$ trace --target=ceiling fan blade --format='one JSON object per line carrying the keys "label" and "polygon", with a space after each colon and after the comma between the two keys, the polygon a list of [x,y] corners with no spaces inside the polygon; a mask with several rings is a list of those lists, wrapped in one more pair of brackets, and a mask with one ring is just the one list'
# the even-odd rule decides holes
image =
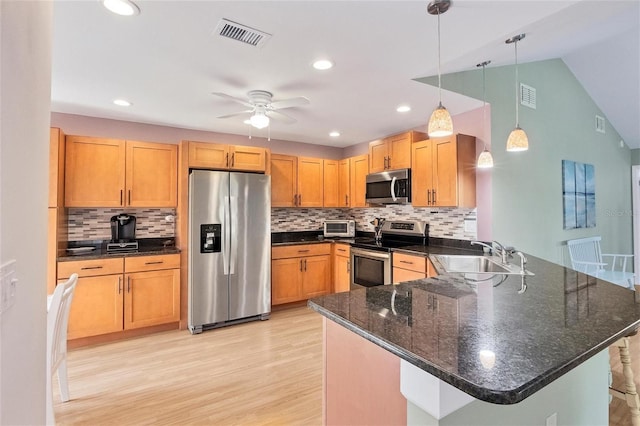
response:
{"label": "ceiling fan blade", "polygon": [[270,105],[270,107],[275,110],[305,105],[309,104],[311,102],[307,98],[303,97],[297,97],[295,98],[291,98],[273,102]]}
{"label": "ceiling fan blade", "polygon": [[290,116],[284,113],[279,111],[270,110],[266,112],[267,116],[275,120],[290,124],[297,122],[297,120]]}
{"label": "ceiling fan blade", "polygon": [[219,92],[212,92],[212,94],[241,104],[248,107],[253,107],[253,105],[249,102],[247,100],[231,96],[227,94]]}
{"label": "ceiling fan blade", "polygon": [[216,118],[221,119],[230,118],[239,116],[251,113],[253,112],[253,109],[249,109],[251,110],[247,110],[229,114],[221,116],[216,117]]}

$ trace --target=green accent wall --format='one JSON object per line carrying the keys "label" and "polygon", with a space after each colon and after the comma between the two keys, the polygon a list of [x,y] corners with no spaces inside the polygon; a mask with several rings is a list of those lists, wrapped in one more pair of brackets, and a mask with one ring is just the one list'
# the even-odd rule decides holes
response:
{"label": "green accent wall", "polygon": [[631,164],[634,165],[640,165],[640,149],[635,149],[631,150]]}
{"label": "green accent wall", "polygon": [[[627,146],[619,147],[621,137],[608,122],[606,135],[595,132],[595,115],[605,116],[560,58],[519,65],[519,78],[521,82],[536,89],[537,109],[520,106],[520,125],[529,136],[529,151],[507,154],[505,147],[508,135],[515,126],[515,66],[490,67],[486,69],[486,97],[491,106],[491,148],[495,165],[492,171],[492,217],[493,239],[549,261],[567,264],[566,240],[595,235],[602,235],[603,252],[632,253],[631,151]],[[563,230],[563,210],[561,161],[566,159],[595,165],[596,183],[596,227],[570,230]],[[473,70],[443,76],[442,88],[478,99],[482,99],[482,70]],[[437,85],[437,76],[417,80],[428,84]],[[442,98],[445,106],[447,95],[445,91]],[[640,160],[640,153],[634,153],[634,158]]]}

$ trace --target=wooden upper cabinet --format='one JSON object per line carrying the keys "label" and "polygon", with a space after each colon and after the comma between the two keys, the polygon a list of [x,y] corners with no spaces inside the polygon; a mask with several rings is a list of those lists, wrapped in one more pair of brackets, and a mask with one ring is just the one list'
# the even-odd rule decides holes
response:
{"label": "wooden upper cabinet", "polygon": [[220,144],[197,142],[189,141],[188,150],[189,154],[189,167],[198,168],[225,169],[228,167],[229,146],[224,144]]}
{"label": "wooden upper cabinet", "polygon": [[351,160],[349,158],[338,161],[338,207],[349,207],[351,202],[350,173],[350,168]]}
{"label": "wooden upper cabinet", "polygon": [[475,137],[460,134],[448,137],[431,139],[413,144],[412,155],[412,206],[469,207],[475,207],[476,203],[475,148]]}
{"label": "wooden upper cabinet", "polygon": [[297,157],[277,154],[271,154],[271,207],[295,207],[297,200],[297,176],[298,172],[297,163]]}
{"label": "wooden upper cabinet", "polygon": [[266,159],[267,157],[265,148],[240,146],[239,146],[229,146],[230,160],[230,169],[242,171],[255,171],[264,172],[266,168]]}
{"label": "wooden upper cabinet", "polygon": [[426,138],[428,136],[424,133],[415,131],[410,131],[401,134],[390,136],[381,140],[370,142],[369,147],[369,173],[374,173],[386,170],[394,170],[407,168],[411,168],[411,145],[415,142]]}
{"label": "wooden upper cabinet", "polygon": [[323,207],[323,179],[323,160],[318,158],[298,157],[298,207]]}
{"label": "wooden upper cabinet", "polygon": [[49,167],[49,207],[64,207],[64,193],[65,159],[65,135],[59,128],[50,128],[50,144]]}
{"label": "wooden upper cabinet", "polygon": [[65,207],[175,207],[177,203],[177,145],[76,136],[67,136],[66,141],[65,188]]}
{"label": "wooden upper cabinet", "polygon": [[119,207],[124,206],[125,168],[125,142],[120,140],[78,136],[66,136],[65,188],[65,207]]}
{"label": "wooden upper cabinet", "polygon": [[336,160],[329,160],[325,159],[323,162],[323,172],[324,176],[323,191],[324,191],[323,202],[324,207],[340,207],[339,190],[339,162]]}
{"label": "wooden upper cabinet", "polygon": [[126,141],[126,205],[133,207],[175,207],[177,203],[177,145],[152,143],[132,141]]}
{"label": "wooden upper cabinet", "polygon": [[266,168],[267,149],[258,147],[236,146],[223,144],[189,141],[189,167],[196,168],[226,170],[265,172]]}
{"label": "wooden upper cabinet", "polygon": [[367,207],[366,198],[366,177],[369,172],[369,157],[367,154],[350,158],[350,207]]}

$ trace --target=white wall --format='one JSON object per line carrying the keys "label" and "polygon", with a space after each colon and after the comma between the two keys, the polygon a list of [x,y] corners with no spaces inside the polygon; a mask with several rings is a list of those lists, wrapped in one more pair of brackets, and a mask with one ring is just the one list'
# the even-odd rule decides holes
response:
{"label": "white wall", "polygon": [[50,102],[52,2],[12,1],[0,1],[0,256],[0,264],[12,258],[17,260],[18,288],[14,306],[0,316],[0,425],[44,424],[45,418],[46,280],[46,258],[48,169]]}

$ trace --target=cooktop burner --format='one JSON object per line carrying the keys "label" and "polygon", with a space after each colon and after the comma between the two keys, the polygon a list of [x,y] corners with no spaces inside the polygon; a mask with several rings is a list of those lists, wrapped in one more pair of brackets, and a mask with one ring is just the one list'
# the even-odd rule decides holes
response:
{"label": "cooktop burner", "polygon": [[388,221],[384,223],[382,231],[382,239],[377,242],[374,238],[366,237],[359,237],[354,240],[352,247],[388,252],[395,248],[406,247],[416,245],[427,245],[428,235],[428,226],[425,222],[407,221]]}

